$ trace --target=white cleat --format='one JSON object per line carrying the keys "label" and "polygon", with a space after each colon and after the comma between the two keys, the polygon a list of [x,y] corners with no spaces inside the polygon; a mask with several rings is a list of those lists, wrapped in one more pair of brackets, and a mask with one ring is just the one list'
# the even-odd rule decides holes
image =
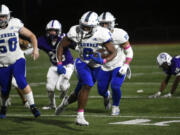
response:
{"label": "white cleat", "polygon": [[68,104],[68,100],[69,96],[65,96],[62,101],[60,105],[56,108],[55,113],[57,115],[58,115],[63,112],[65,108]]}
{"label": "white cleat", "polygon": [[89,126],[89,122],[85,120],[84,116],[80,115],[78,115],[75,122],[76,122],[77,125],[84,126]]}
{"label": "white cleat", "polygon": [[161,96],[161,92],[159,91],[153,95],[147,96],[150,98],[159,98]]}
{"label": "white cleat", "polygon": [[108,97],[104,98],[104,105],[106,110],[110,110],[111,106],[110,97],[110,91],[108,89]]}
{"label": "white cleat", "polygon": [[112,116],[116,116],[120,114],[120,110],[118,106],[112,106],[112,113],[111,114]]}
{"label": "white cleat", "polygon": [[163,95],[162,98],[171,98],[172,96],[172,94],[170,93]]}
{"label": "white cleat", "polygon": [[45,106],[41,108],[44,110],[49,110],[56,109],[56,107],[52,105],[48,105],[50,106]]}

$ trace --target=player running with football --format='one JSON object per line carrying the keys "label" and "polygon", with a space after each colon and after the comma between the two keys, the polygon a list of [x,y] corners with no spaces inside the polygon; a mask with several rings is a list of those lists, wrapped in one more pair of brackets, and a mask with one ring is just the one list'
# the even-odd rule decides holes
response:
{"label": "player running with football", "polygon": [[[77,115],[76,120],[76,124],[81,125],[89,125],[89,122],[85,120],[84,115],[84,109],[86,105],[88,99],[88,95],[95,82],[97,77],[96,76],[99,70],[99,64],[103,65],[104,64],[112,60],[116,55],[116,51],[113,45],[111,39],[112,41],[111,35],[109,30],[98,26],[98,17],[97,13],[91,11],[87,11],[89,12],[84,13],[81,18],[79,24],[79,25],[72,26],[67,34],[62,40],[58,47],[57,53],[58,61],[59,59],[58,66],[58,71],[63,73],[64,69],[63,65],[62,64],[62,53],[64,49],[70,45],[70,44],[75,43],[78,45],[79,51],[79,58],[76,59],[75,64],[75,68],[77,72],[78,80],[79,81],[77,85],[81,86],[80,87],[80,89],[75,89],[79,91],[75,91],[77,95],[78,107]],[[101,53],[97,53],[97,50],[102,47],[105,47],[107,50],[109,54],[106,58],[103,59],[100,54]],[[56,114],[59,114],[61,111],[62,104],[64,104],[63,100],[61,105],[57,107]],[[67,106],[67,101],[66,103],[63,107]],[[97,54],[97,56],[94,55]]]}
{"label": "player running with football", "polygon": [[26,63],[25,58],[23,52],[20,48],[19,43],[19,34],[20,34],[30,39],[31,42],[33,46],[33,51],[32,55],[35,61],[39,56],[39,52],[37,46],[37,41],[36,37],[30,30],[25,27],[24,26],[24,25],[19,19],[15,18],[10,18],[10,12],[9,8],[5,5],[0,5],[0,80],[1,92],[2,104],[0,112],[0,118],[6,118],[7,106],[7,99],[8,99],[11,88],[11,82],[13,75],[15,78],[18,86],[22,91],[30,106],[30,108],[35,118],[36,117],[40,116],[40,113],[35,106],[33,94],[31,88],[27,83],[25,75],[25,71]]}
{"label": "player running with football", "polygon": [[107,110],[110,109],[110,96],[108,90],[109,85],[111,85],[112,93],[112,98],[113,102],[112,111],[111,115],[119,115],[120,111],[119,107],[121,96],[121,87],[125,78],[127,74],[130,78],[130,70],[129,65],[133,58],[133,51],[130,44],[129,39],[127,32],[122,29],[118,28],[115,28],[115,17],[109,12],[103,12],[99,17],[99,21],[101,26],[106,28],[110,30],[111,31],[113,44],[115,47],[117,51],[117,55],[113,60],[102,65],[100,70],[99,73],[97,81],[98,85],[98,93],[104,97],[104,104]]}
{"label": "player running with football", "polygon": [[174,81],[170,91],[169,93],[162,96],[162,97],[167,98],[171,98],[174,93],[176,89],[177,88],[180,81],[180,55],[175,56],[173,57],[168,54],[169,53],[164,52],[160,53],[157,57],[157,63],[158,65],[163,71],[166,75],[165,79],[161,82],[160,88],[158,92],[153,95],[149,96],[149,98],[156,98],[160,97],[162,93],[165,89],[168,84],[169,81],[172,75],[175,75],[176,77]]}

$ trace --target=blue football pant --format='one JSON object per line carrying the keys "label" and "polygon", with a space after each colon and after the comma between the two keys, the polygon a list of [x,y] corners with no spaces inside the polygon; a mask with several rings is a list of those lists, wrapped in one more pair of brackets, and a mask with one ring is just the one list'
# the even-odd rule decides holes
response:
{"label": "blue football pant", "polygon": [[119,72],[120,67],[117,68],[111,71],[104,71],[101,69],[100,68],[97,81],[98,85],[98,91],[101,96],[105,97],[109,96],[107,95],[107,91],[110,84],[111,85],[112,93],[113,105],[118,106],[119,106],[121,97],[121,88],[123,81],[124,83],[125,75],[120,75]]}

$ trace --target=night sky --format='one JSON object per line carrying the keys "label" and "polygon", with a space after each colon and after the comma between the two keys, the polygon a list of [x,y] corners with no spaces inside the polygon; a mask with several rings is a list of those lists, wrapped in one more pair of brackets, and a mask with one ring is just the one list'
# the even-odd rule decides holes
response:
{"label": "night sky", "polygon": [[70,0],[72,1],[64,0],[2,0],[1,4],[5,4],[9,7],[12,12],[11,16],[21,19],[24,23],[26,27],[30,29],[38,36],[42,35],[45,31],[45,27],[48,21],[52,19],[56,19],[60,21],[63,27],[63,32],[68,32],[69,28],[73,25],[78,24],[80,17],[86,12],[90,10],[96,12],[100,15],[102,12],[107,11],[111,12],[116,18],[117,27],[122,28],[128,32],[130,36],[130,40],[133,42],[151,42],[161,41],[165,42],[174,41],[179,41],[180,35],[180,23],[179,19],[180,15],[179,7],[177,3],[173,2],[173,0],[165,2],[162,0],[127,0],[123,1],[117,0],[110,0],[106,2],[103,0]]}

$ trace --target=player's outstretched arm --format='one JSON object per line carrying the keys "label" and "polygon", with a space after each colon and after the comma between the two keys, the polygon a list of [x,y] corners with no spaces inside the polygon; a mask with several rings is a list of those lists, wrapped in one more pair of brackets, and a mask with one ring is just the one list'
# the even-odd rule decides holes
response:
{"label": "player's outstretched arm", "polygon": [[166,77],[161,83],[159,91],[153,95],[150,95],[149,98],[157,98],[161,96],[161,94],[165,89],[171,77],[171,75],[167,75]]}
{"label": "player's outstretched arm", "polygon": [[[121,67],[119,71],[120,74],[123,75],[127,74],[128,68],[130,72],[130,70],[129,65],[133,58],[133,51],[131,46],[128,40],[127,42],[126,42],[121,45],[124,50],[126,57],[126,59],[124,63]],[[127,76],[129,76],[128,74]]]}
{"label": "player's outstretched arm", "polygon": [[63,52],[63,48],[66,47],[70,46],[71,42],[71,40],[67,39],[69,38],[65,36],[62,40],[57,47],[57,55],[56,53],[57,61],[57,72],[60,74],[65,74],[66,73],[66,69],[63,67],[62,60]]}
{"label": "player's outstretched arm", "polygon": [[34,60],[35,60],[39,57],[39,53],[37,43],[37,39],[34,33],[33,33],[28,29],[25,27],[23,27],[22,29],[21,27],[20,34],[30,39],[31,42],[33,46],[33,51],[32,55]]}
{"label": "player's outstretched arm", "polygon": [[170,93],[173,94],[175,91],[180,81],[180,76],[176,76],[176,77],[173,83]]}

